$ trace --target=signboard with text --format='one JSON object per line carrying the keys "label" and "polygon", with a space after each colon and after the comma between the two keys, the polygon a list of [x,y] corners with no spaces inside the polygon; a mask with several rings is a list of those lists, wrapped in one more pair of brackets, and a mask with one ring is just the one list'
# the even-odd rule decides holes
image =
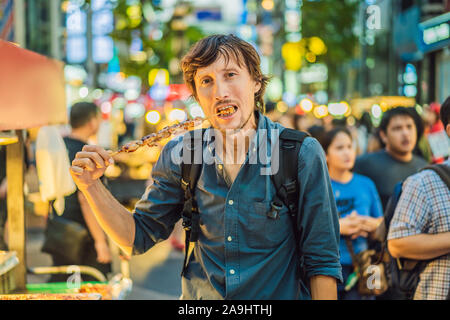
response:
{"label": "signboard with text", "polygon": [[436,50],[446,47],[450,46],[450,11],[448,13],[438,16],[426,21],[419,24],[421,45],[421,51],[425,53]]}

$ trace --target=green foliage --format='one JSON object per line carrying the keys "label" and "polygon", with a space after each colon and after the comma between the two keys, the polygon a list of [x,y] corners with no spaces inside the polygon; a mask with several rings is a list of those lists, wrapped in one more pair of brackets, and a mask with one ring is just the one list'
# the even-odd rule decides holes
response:
{"label": "green foliage", "polygon": [[322,62],[328,65],[330,77],[336,72],[338,66],[352,58],[354,54],[355,47],[357,43],[357,36],[353,33],[353,29],[359,5],[359,1],[345,0],[322,0],[315,2],[303,1],[302,14],[302,37],[308,37],[317,36],[323,40],[327,47],[327,53],[318,58],[318,62]]}
{"label": "green foliage", "polygon": [[[199,28],[194,26],[188,26],[183,30],[173,30],[172,23],[181,17],[173,15],[170,20],[164,23],[157,20],[157,17],[162,15],[163,8],[152,5],[152,1],[140,0],[141,7],[150,6],[154,13],[152,21],[147,21],[143,12],[145,10],[141,10],[140,23],[133,22],[127,13],[129,6],[126,0],[119,0],[114,10],[116,22],[116,27],[111,35],[118,49],[118,54],[121,70],[127,75],[134,75],[139,76],[142,80],[143,85],[147,84],[147,77],[150,70],[154,68],[163,68],[171,70],[172,82],[178,82],[182,81],[180,70],[169,66],[179,63],[179,60],[189,47],[204,36]],[[142,42],[142,51],[146,53],[147,59],[143,61],[133,61],[130,55],[129,48],[134,37],[139,37]],[[162,38],[153,39],[150,33],[159,29],[162,33]]]}

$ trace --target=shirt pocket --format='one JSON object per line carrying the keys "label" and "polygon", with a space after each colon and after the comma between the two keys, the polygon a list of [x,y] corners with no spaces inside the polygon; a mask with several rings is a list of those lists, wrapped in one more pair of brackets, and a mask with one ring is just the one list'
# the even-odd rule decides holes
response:
{"label": "shirt pocket", "polygon": [[247,240],[249,247],[259,249],[279,247],[293,232],[293,230],[289,216],[287,207],[283,205],[276,218],[272,218],[268,215],[272,207],[270,201],[261,201],[263,202],[244,203],[242,213],[247,216],[248,224],[247,228],[248,232]]}

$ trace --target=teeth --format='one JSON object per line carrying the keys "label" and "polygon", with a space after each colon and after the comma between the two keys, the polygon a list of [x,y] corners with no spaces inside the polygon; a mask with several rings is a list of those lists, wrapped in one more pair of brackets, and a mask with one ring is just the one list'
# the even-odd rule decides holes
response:
{"label": "teeth", "polygon": [[218,111],[222,111],[230,108],[234,108],[234,107],[230,105],[228,106],[220,107],[218,110]]}
{"label": "teeth", "polygon": [[228,116],[235,113],[235,107],[232,105],[227,105],[229,106],[224,106],[217,109],[217,112],[218,116]]}

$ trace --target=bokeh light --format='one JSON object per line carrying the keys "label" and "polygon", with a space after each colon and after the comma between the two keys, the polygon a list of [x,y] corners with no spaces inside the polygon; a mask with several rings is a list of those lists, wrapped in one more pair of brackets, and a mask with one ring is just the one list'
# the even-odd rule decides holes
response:
{"label": "bokeh light", "polygon": [[154,110],[147,112],[147,113],[145,117],[146,121],[151,124],[157,124],[161,120],[161,116],[159,112],[155,110]]}

